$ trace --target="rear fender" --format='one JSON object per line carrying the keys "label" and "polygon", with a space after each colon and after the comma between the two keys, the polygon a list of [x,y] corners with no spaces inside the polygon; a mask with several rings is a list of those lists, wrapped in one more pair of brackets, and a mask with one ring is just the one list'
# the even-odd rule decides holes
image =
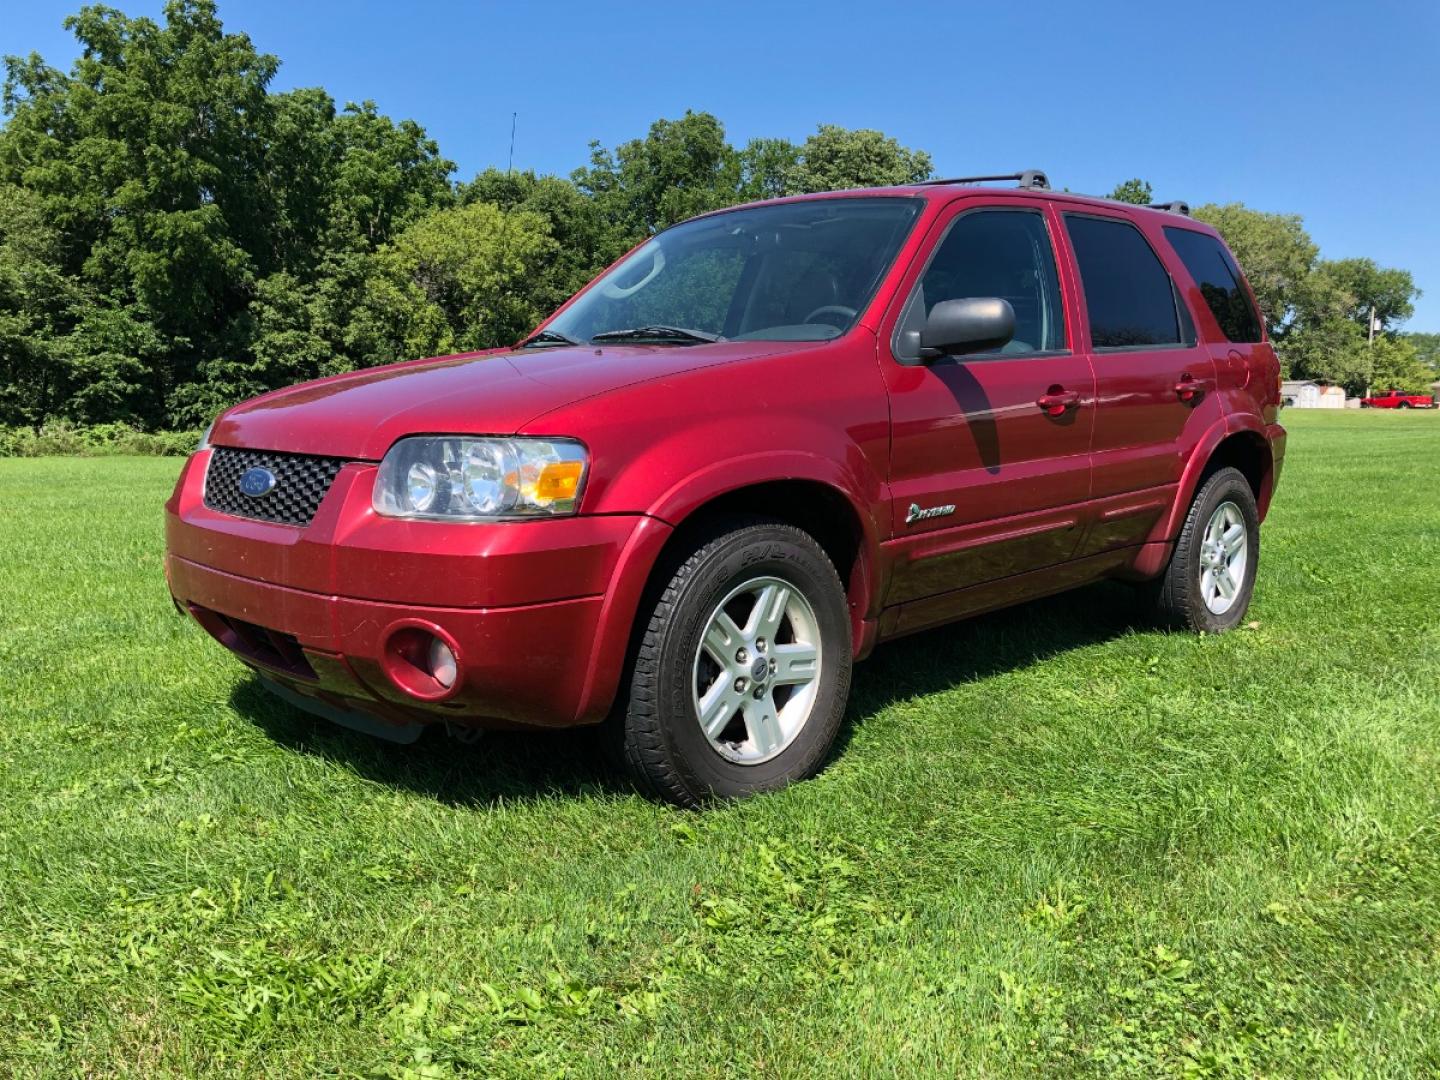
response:
{"label": "rear fender", "polygon": [[1160,519],[1146,540],[1147,545],[1171,542],[1177,537],[1206,468],[1220,445],[1228,438],[1237,434],[1252,433],[1265,444],[1267,455],[1272,455],[1271,460],[1266,461],[1257,502],[1262,520],[1267,510],[1273,486],[1273,455],[1269,448],[1266,429],[1259,418],[1250,413],[1230,413],[1214,423],[1197,443],[1183,471],[1175,499],[1168,513]]}

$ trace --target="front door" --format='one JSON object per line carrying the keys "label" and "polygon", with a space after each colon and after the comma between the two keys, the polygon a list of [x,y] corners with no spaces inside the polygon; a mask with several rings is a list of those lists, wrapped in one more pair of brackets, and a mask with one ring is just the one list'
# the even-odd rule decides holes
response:
{"label": "front door", "polygon": [[[911,269],[897,313],[882,325],[881,361],[891,398],[892,434],[891,485],[895,557],[886,603],[891,606],[1022,573],[1070,559],[1083,529],[1090,482],[1089,448],[1095,390],[1088,357],[1071,349],[1052,238],[1053,216],[1033,203],[977,205],[970,200],[936,223],[939,240],[925,264]],[[1016,314],[1015,336],[1003,348],[986,354],[921,360],[917,334],[936,302],[967,297],[1001,297],[1010,303]]]}

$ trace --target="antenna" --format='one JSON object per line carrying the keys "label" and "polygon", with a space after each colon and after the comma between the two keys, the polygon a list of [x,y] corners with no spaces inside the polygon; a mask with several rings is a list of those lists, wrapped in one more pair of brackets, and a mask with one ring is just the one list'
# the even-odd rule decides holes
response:
{"label": "antenna", "polygon": [[512,112],[512,127],[510,139],[509,160],[507,171],[513,174],[513,163],[516,123],[519,112]]}

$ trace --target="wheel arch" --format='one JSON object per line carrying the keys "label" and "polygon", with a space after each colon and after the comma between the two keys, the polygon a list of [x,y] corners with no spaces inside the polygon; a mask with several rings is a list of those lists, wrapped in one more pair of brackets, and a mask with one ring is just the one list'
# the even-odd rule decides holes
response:
{"label": "wheel arch", "polygon": [[869,562],[865,549],[867,537],[861,513],[840,489],[820,481],[796,478],[752,483],[718,494],[696,507],[677,526],[672,543],[717,520],[728,517],[757,516],[781,521],[801,529],[813,537],[829,557],[841,579],[849,587],[855,567]]}
{"label": "wheel arch", "polygon": [[1222,468],[1234,467],[1245,476],[1255,497],[1259,519],[1263,521],[1267,513],[1274,487],[1274,456],[1273,449],[1259,421],[1251,417],[1232,416],[1211,428],[1192,454],[1183,475],[1171,510],[1151,539],[1158,541],[1173,541],[1196,493],[1209,477]]}
{"label": "wheel arch", "polygon": [[1266,515],[1273,489],[1273,451],[1267,439],[1257,430],[1247,430],[1230,433],[1219,442],[1211,452],[1197,479],[1196,490],[1214,473],[1225,467],[1234,467],[1245,476],[1255,497],[1259,516],[1262,521]]}
{"label": "wheel arch", "polygon": [[857,649],[867,638],[864,622],[874,617],[877,592],[875,585],[875,561],[878,555],[878,529],[872,517],[859,505],[856,497],[832,481],[794,474],[774,479],[753,479],[709,492],[705,497],[691,500],[679,514],[674,507],[665,518],[675,527],[650,572],[651,580],[663,574],[677,554],[685,552],[698,536],[725,520],[758,517],[790,524],[812,536],[833,564],[845,590],[852,626],[852,637]]}
{"label": "wheel arch", "polygon": [[806,460],[808,456],[768,455],[761,459],[719,462],[675,485],[645,515],[649,525],[612,585],[587,680],[579,722],[599,722],[613,706],[646,604],[704,531],[725,518],[762,517],[791,524],[813,536],[835,566],[845,590],[851,621],[853,650],[858,660],[873,646],[874,609],[879,602],[874,570],[879,556],[878,525],[858,495],[833,474],[827,474],[825,459]]}

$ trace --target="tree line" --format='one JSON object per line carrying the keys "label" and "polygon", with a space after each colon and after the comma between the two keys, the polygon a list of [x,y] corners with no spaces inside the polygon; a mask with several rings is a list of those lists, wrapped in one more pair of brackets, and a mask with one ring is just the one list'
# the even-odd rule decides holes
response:
{"label": "tree line", "polygon": [[[699,111],[656,121],[645,135],[611,148],[591,144],[588,161],[565,178],[487,169],[465,182],[420,125],[383,116],[372,102],[339,106],[323,89],[270,90],[280,61],[222,25],[215,0],[170,0],[161,22],[91,5],[65,21],[83,50],[67,73],[35,56],[6,58],[0,150],[0,424],[37,426],[59,418],[80,424],[122,422],[149,430],[200,426],[233,401],[297,381],[396,360],[512,343],[608,263],[645,235],[700,212],[761,198],[832,189],[913,182],[933,175],[932,158],[876,131],[822,125],[802,142],[762,138],[734,147],[717,117]],[[1398,330],[1418,293],[1409,274],[1362,259],[1324,261],[1295,215],[1265,214],[1234,203],[1195,211],[1223,231],[1251,278],[1273,335],[1292,371],[1356,387],[1377,377],[1401,384],[1433,377]],[[1115,197],[1148,202],[1149,186],[1136,179],[1116,188]],[[1381,329],[1370,343],[1371,310]]]}

